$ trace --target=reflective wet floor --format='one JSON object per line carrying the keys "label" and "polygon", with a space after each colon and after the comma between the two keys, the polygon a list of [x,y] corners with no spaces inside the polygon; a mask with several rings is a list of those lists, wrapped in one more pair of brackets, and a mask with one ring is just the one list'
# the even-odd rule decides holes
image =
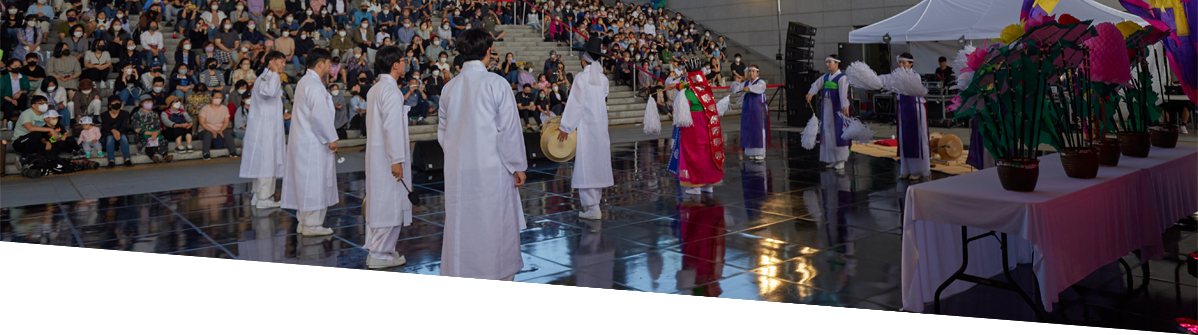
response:
{"label": "reflective wet floor", "polygon": [[[571,163],[530,162],[528,184],[521,189],[528,228],[520,234],[525,267],[514,278],[521,282],[895,311],[901,307],[901,207],[908,181],[897,181],[897,162],[854,154],[843,172],[831,171],[818,162],[817,152],[801,149],[798,133],[777,132],[764,164],[744,161],[735,134],[728,134],[725,179],[710,195],[686,196],[675,177],[667,172],[668,142],[659,140],[614,145],[612,151],[616,185],[604,190],[601,221],[578,220],[579,197],[570,187]],[[341,203],[329,209],[325,223],[335,234],[316,238],[297,237],[293,210],[259,210],[250,206],[249,183],[245,183],[3,209],[0,215],[0,241],[360,269],[365,271],[364,228],[361,209],[365,178],[361,172],[338,175]],[[1134,266],[1133,291],[1128,291],[1123,270],[1114,262],[1063,292],[1046,322],[1179,333],[1174,318],[1198,318],[1198,281],[1186,272],[1182,255],[1197,251],[1198,241],[1194,233],[1173,228],[1163,236],[1169,254],[1161,261],[1151,261],[1149,278],[1141,278],[1140,265],[1134,256],[1125,257]],[[416,217],[397,242],[408,263],[402,267],[380,270],[435,275],[439,274],[444,214],[442,175],[416,173],[415,191],[422,199],[413,209]],[[984,287],[977,287],[943,300],[944,314],[1035,322],[1035,315],[1015,293]],[[1028,265],[1015,270],[1016,280],[1038,298]],[[950,177],[937,173],[932,180]]]}

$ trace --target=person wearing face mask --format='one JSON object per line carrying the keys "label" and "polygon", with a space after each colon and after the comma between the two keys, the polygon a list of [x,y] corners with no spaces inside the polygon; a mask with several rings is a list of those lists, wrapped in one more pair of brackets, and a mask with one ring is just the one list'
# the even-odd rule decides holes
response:
{"label": "person wearing face mask", "polygon": [[734,77],[746,77],[746,66],[741,60],[741,56],[739,53],[734,55],[733,62],[729,65]]}
{"label": "person wearing face mask", "polygon": [[45,127],[52,129],[59,135],[56,137],[45,136],[41,141],[44,145],[48,145],[46,154],[53,156],[57,156],[61,153],[70,153],[73,160],[82,156],[81,148],[76,137],[72,133],[68,125],[61,120],[67,117],[61,115],[51,109],[42,116],[45,123]]}
{"label": "person wearing face mask", "polygon": [[69,98],[68,90],[62,87],[58,83],[54,78],[48,78],[42,82],[42,88],[36,92],[35,95],[47,97],[50,110],[56,111],[65,116],[69,119],[71,116],[70,111],[74,109],[74,104]]}
{"label": "person wearing face mask", "polygon": [[[161,113],[160,118],[164,126],[163,135],[166,141],[175,143],[176,153],[180,154],[193,152],[192,141],[192,128],[194,124],[192,117],[184,110],[183,99],[175,96],[168,96],[165,103],[166,109]],[[185,139],[186,145],[183,144]]]}
{"label": "person wearing face mask", "polygon": [[427,125],[424,119],[429,113],[429,107],[426,93],[421,88],[421,80],[416,77],[408,79],[408,85],[401,89],[403,100],[403,105],[410,109],[408,115],[410,119],[408,125]]}
{"label": "person wearing face mask", "polygon": [[[234,125],[239,122],[235,117],[237,109],[243,106],[244,102],[250,97],[251,93],[249,90],[250,84],[244,80],[237,80],[233,86],[233,89],[229,91],[226,100],[227,104],[231,105],[230,110],[232,111],[231,116],[234,116]],[[235,126],[234,128],[235,132],[238,130]]]}
{"label": "person wearing face mask", "polygon": [[237,68],[232,72],[231,81],[235,83],[245,81],[249,85],[253,85],[257,78],[257,75],[251,66],[252,64],[249,59],[242,59],[238,64]]}
{"label": "person wearing face mask", "polygon": [[361,85],[351,86],[350,92],[349,113],[350,119],[348,127],[355,128],[360,130],[360,138],[366,138],[368,130],[365,123],[367,103],[363,91],[369,92],[371,86]]}
{"label": "person wearing face mask", "polygon": [[329,85],[329,90],[333,103],[336,114],[334,120],[334,129],[335,127],[339,139],[348,139],[348,133],[347,133],[351,115],[350,114],[350,107],[347,102],[350,100],[345,96],[349,94],[342,94],[341,86],[335,83]]}
{"label": "person wearing face mask", "polygon": [[151,99],[143,99],[136,113],[131,114],[133,128],[136,133],[135,141],[143,148],[145,154],[155,163],[169,162],[173,161],[173,155],[169,154],[162,136],[162,121],[158,112],[154,111],[155,106]]}
{"label": "person wearing face mask", "polygon": [[240,33],[241,46],[249,49],[250,51],[255,53],[264,50],[264,44],[267,40],[267,36],[262,32],[258,30],[258,24],[253,21],[246,22],[245,29]]}
{"label": "person wearing face mask", "polygon": [[239,33],[233,29],[232,21],[228,19],[222,20],[220,28],[213,32],[213,46],[216,48],[215,53],[221,64],[235,64],[237,60],[237,52],[241,45]]}
{"label": "person wearing face mask", "polygon": [[213,90],[210,97],[210,103],[202,108],[198,114],[198,123],[201,128],[198,136],[201,138],[203,159],[208,161],[211,157],[211,150],[215,147],[214,142],[218,141],[222,143],[224,148],[227,148],[230,156],[234,158],[238,156],[234,146],[233,131],[230,125],[230,114],[227,105],[223,104],[224,95],[221,91]]}
{"label": "person wearing face mask", "polygon": [[147,62],[157,62],[160,64],[165,63],[165,58],[161,57],[161,52],[165,51],[163,36],[161,32],[158,29],[158,22],[153,22],[149,24],[149,29],[143,32],[140,37],[146,63]]}
{"label": "person wearing face mask", "polygon": [[165,83],[165,79],[161,77],[152,78],[151,88],[147,93],[142,95],[142,100],[148,99],[153,103],[153,107],[156,112],[159,112],[165,109],[167,96],[172,96],[166,92],[164,87]]}
{"label": "person wearing face mask", "polygon": [[227,19],[227,15],[222,11],[221,11],[217,2],[216,1],[212,1],[207,9],[200,16],[204,23],[206,23],[209,28],[206,32],[211,36],[212,32],[220,28],[223,21]]}
{"label": "person wearing face mask", "polygon": [[358,27],[353,30],[352,36],[353,40],[361,50],[365,51],[370,49],[375,43],[375,34],[370,29],[370,20],[362,19]]}
{"label": "person wearing face mask", "polygon": [[194,89],[197,82],[193,76],[188,74],[188,67],[184,64],[177,64],[174,73],[170,75],[167,90],[172,95],[182,98],[186,98],[189,93]]}
{"label": "person wearing face mask", "polygon": [[350,54],[350,49],[354,48],[356,44],[350,36],[348,36],[348,30],[342,28],[337,30],[337,34],[330,39],[328,47],[334,57],[343,57],[348,59]]}
{"label": "person wearing face mask", "polygon": [[438,140],[444,151],[445,198],[444,241],[442,248],[441,276],[511,281],[524,265],[519,248],[519,232],[526,228],[519,189],[525,183],[527,166],[525,146],[512,90],[502,77],[486,71],[486,63],[492,61],[493,36],[483,29],[471,29],[460,33],[458,48],[465,59],[461,73],[445,85],[438,114]]}
{"label": "person wearing face mask", "polygon": [[403,76],[407,65],[400,48],[389,46],[379,50],[378,56],[379,83],[367,92],[366,119],[371,132],[384,136],[367,137],[366,152],[366,195],[363,202],[363,216],[366,222],[366,238],[364,248],[370,251],[367,266],[371,269],[385,268],[403,265],[406,261],[403,255],[396,252],[396,242],[403,227],[412,225],[412,203],[407,198],[413,181],[411,173],[411,151],[409,147],[408,125],[405,120],[410,108],[400,96],[408,96],[412,92],[401,93],[396,78]]}
{"label": "person wearing face mask", "polygon": [[133,166],[130,158],[129,141],[125,134],[133,129],[130,113],[122,110],[122,105],[118,98],[114,97],[109,99],[109,107],[107,111],[102,113],[100,117],[101,123],[101,135],[103,138],[100,142],[105,144],[108,161],[108,167],[112,168],[116,166],[114,154],[116,146],[119,144],[124,161],[124,166]]}
{"label": "person wearing face mask", "polygon": [[412,42],[413,38],[416,34],[416,30],[412,26],[411,20],[407,19],[404,19],[401,26],[396,30],[395,34],[397,46],[404,50],[408,49]]}
{"label": "person wearing face mask", "polygon": [[90,51],[86,52],[83,65],[85,69],[82,72],[82,77],[89,79],[94,83],[99,83],[100,88],[106,88],[106,83],[111,72],[113,64],[111,57],[107,51],[106,42],[102,40],[97,40],[92,46]]}
{"label": "person wearing face mask", "polygon": [[21,115],[17,111],[21,110],[32,91],[31,90],[31,84],[28,76],[21,74],[21,62],[16,59],[10,59],[5,62],[7,71],[6,75],[0,76],[0,94],[3,98],[3,102],[0,106],[0,110],[3,114],[3,120],[0,121],[7,128],[7,121],[14,121]]}
{"label": "person wearing face mask", "polygon": [[442,49],[449,50],[451,49],[451,45],[454,38],[453,32],[450,25],[448,20],[442,20],[442,24],[436,28],[436,41],[439,42]]}
{"label": "person wearing face mask", "polygon": [[304,70],[300,67],[305,63],[310,51],[317,47],[310,37],[308,32],[304,31],[297,32],[299,40],[295,41],[295,47],[293,60],[293,64],[297,74]]}
{"label": "person wearing face mask", "polygon": [[43,96],[35,96],[30,99],[30,108],[22,112],[16,122],[12,140],[13,149],[25,160],[37,155],[48,153],[51,148],[43,140],[47,138],[62,136],[56,130],[46,126],[44,117],[50,110],[47,99]]}
{"label": "person wearing face mask", "polygon": [[71,32],[73,27],[78,24],[78,12],[74,9],[68,9],[65,13],[64,18],[57,27],[57,32],[60,40],[65,40],[71,36]]}
{"label": "person wearing face mask", "polygon": [[68,47],[62,41],[55,46],[54,57],[49,59],[46,66],[47,73],[61,84],[63,88],[76,89],[78,85],[78,78],[82,72],[78,59],[72,56]]}
{"label": "person wearing face mask", "polygon": [[70,99],[71,103],[67,104],[70,106],[70,113],[64,115],[63,123],[67,125],[74,124],[77,119],[88,114],[87,109],[90,103],[94,100],[99,98],[99,92],[90,79],[81,79],[79,86],[79,91],[76,91]]}
{"label": "person wearing face mask", "polygon": [[250,95],[245,123],[245,131],[243,143],[243,157],[239,171],[239,177],[253,179],[253,183],[251,204],[259,208],[275,208],[280,206],[279,202],[274,201],[274,195],[276,179],[284,176],[285,144],[283,94],[280,75],[287,62],[283,53],[274,51],[267,54],[265,62],[266,69],[259,75]]}
{"label": "person wearing face mask", "polygon": [[284,27],[280,29],[282,36],[274,40],[274,50],[281,53],[290,61],[291,61],[297,73],[303,73],[299,71],[301,67],[301,60],[297,59],[296,48],[296,42],[291,36],[291,29]]}
{"label": "person wearing face mask", "polygon": [[91,39],[85,37],[85,27],[79,23],[71,27],[71,34],[65,39],[61,40],[71,52],[71,55],[77,60],[81,60],[86,52],[90,50],[89,47]]}
{"label": "person wearing face mask", "polygon": [[295,89],[292,125],[294,132],[290,132],[285,158],[282,194],[282,208],[296,210],[299,223],[298,234],[309,236],[332,235],[332,230],[323,226],[327,207],[337,204],[339,200],[337,185],[334,152],[338,149],[337,135],[333,125],[335,115],[331,96],[321,81],[331,66],[331,55],[325,49],[314,49],[309,54],[306,73]]}
{"label": "person wearing face mask", "polygon": [[199,83],[203,83],[210,91],[217,92],[224,92],[225,88],[224,84],[225,82],[225,73],[219,69],[217,60],[213,59],[208,59],[205,65],[205,69],[201,71],[195,76]]}

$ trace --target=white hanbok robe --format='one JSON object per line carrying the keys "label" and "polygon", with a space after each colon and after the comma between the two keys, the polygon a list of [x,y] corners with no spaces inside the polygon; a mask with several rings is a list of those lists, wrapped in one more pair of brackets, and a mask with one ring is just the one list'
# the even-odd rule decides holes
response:
{"label": "white hanbok robe", "polygon": [[377,134],[367,138],[366,149],[366,193],[365,202],[372,205],[363,208],[368,228],[381,228],[411,225],[412,220],[412,204],[407,198],[407,189],[391,174],[391,165],[403,163],[403,180],[409,188],[412,184],[409,144],[408,113],[411,107],[403,105],[404,101],[396,80],[388,74],[379,75],[379,81],[368,91],[367,100],[366,124],[369,134]]}
{"label": "white hanbok robe", "polygon": [[282,190],[282,208],[304,212],[322,210],[339,202],[337,186],[334,151],[329,150],[328,145],[339,139],[334,128],[335,111],[331,96],[323,84],[318,74],[308,69],[295,88],[291,127],[287,147]]}
{"label": "white hanbok robe", "polygon": [[283,114],[282,89],[279,75],[266,69],[258,78],[251,94],[251,103],[248,112],[239,177],[244,178],[274,178],[283,176],[286,147]]}
{"label": "white hanbok robe", "polygon": [[604,75],[596,77],[598,83],[590,83],[590,71],[603,71],[595,65],[589,65],[575,78],[579,78],[571,88],[569,98],[564,110],[559,129],[566,133],[577,133],[577,147],[571,184],[574,189],[603,188],[614,185],[608,124],[608,113],[606,109],[606,98],[609,92],[608,81]]}
{"label": "white hanbok robe", "polygon": [[501,279],[513,275],[523,268],[519,232],[526,228],[520,197],[513,174],[527,169],[526,152],[514,94],[508,82],[498,75],[487,71],[481,61],[469,61],[464,63],[460,74],[445,84],[439,109],[438,140],[444,151],[445,201],[446,213],[442,254],[441,275],[448,276],[484,279]]}
{"label": "white hanbok robe", "polygon": [[[822,101],[820,141],[821,145],[819,157],[821,162],[832,163],[847,161],[850,154],[849,146],[840,147],[836,145],[836,137],[838,132],[835,128],[836,113],[843,113],[838,110],[833,110],[832,102],[830,97],[824,96]],[[849,83],[846,75],[837,81],[840,101],[842,108],[849,108]],[[820,76],[819,79],[813,82],[808,94],[818,95],[824,88],[824,76]],[[842,72],[838,70],[837,72],[830,75],[829,78],[834,78]]]}

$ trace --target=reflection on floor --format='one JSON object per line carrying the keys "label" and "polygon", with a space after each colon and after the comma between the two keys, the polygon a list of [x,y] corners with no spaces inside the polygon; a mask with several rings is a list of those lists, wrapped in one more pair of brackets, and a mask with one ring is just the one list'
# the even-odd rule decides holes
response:
{"label": "reflection on floor", "polygon": [[[528,184],[521,189],[529,229],[520,234],[525,267],[516,277],[517,281],[563,285],[897,311],[901,305],[901,209],[907,183],[898,181],[895,161],[855,154],[842,173],[825,169],[814,151],[802,150],[797,133],[777,132],[765,163],[742,162],[735,134],[728,136],[726,180],[710,196],[686,197],[675,178],[666,171],[668,144],[663,140],[613,145],[616,186],[604,190],[603,221],[580,221],[577,217],[578,195],[570,189],[571,164],[536,162],[530,167]],[[325,225],[335,229],[335,235],[316,238],[296,237],[294,212],[285,210],[255,210],[249,204],[248,183],[4,209],[0,218],[0,240],[92,248],[365,269],[364,232],[361,209],[364,181],[362,173],[338,175],[342,203],[329,210]],[[1198,248],[1195,233],[1172,230],[1164,236],[1170,256],[1151,264],[1150,279],[1141,278],[1139,269],[1134,270],[1136,286],[1144,290],[1128,295],[1121,270],[1115,262],[1065,291],[1048,322],[1156,331],[1177,332],[1173,319],[1196,316],[1198,285],[1186,272],[1174,277],[1181,256]],[[438,275],[443,227],[443,176],[417,174],[416,190],[422,199],[415,208],[416,222],[401,235],[398,249],[406,255],[408,265],[388,271]],[[978,287],[944,300],[945,314],[1015,320],[1034,321],[1034,313],[1013,293]],[[1027,267],[1015,271],[1021,286],[1034,289]],[[938,172],[933,180],[949,176]],[[1127,259],[1138,267],[1134,256]]]}

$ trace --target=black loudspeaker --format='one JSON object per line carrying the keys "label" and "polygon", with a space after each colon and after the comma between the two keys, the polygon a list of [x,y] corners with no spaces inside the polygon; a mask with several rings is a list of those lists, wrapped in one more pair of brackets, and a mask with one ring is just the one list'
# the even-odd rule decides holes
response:
{"label": "black loudspeaker", "polygon": [[802,36],[795,36],[787,36],[786,45],[788,49],[797,48],[807,48],[814,47],[814,39],[810,37]]}
{"label": "black loudspeaker", "polygon": [[792,74],[804,73],[814,71],[814,67],[812,63],[808,61],[796,61],[788,60],[785,64],[785,72],[788,76]]}
{"label": "black loudspeaker", "polygon": [[546,159],[546,157],[543,152],[540,145],[541,133],[524,133],[524,143],[526,148],[527,160],[530,161],[536,161]]}
{"label": "black loudspeaker", "polygon": [[809,49],[801,49],[787,49],[785,53],[785,59],[789,61],[805,60],[809,60],[814,58],[814,53]]}
{"label": "black loudspeaker", "polygon": [[787,108],[786,112],[787,118],[787,125],[794,127],[806,127],[807,123],[814,113],[813,106],[809,107],[806,101],[806,95],[810,88],[813,82],[819,78],[819,73],[814,71],[800,72],[792,72],[788,71],[786,75]]}
{"label": "black loudspeaker", "polygon": [[433,139],[429,141],[421,141],[415,142],[415,147],[413,151],[413,169],[420,172],[437,171],[444,169],[444,153],[439,143]]}
{"label": "black loudspeaker", "polygon": [[795,22],[789,22],[788,35],[805,36],[812,36],[816,35],[816,28],[801,23]]}

